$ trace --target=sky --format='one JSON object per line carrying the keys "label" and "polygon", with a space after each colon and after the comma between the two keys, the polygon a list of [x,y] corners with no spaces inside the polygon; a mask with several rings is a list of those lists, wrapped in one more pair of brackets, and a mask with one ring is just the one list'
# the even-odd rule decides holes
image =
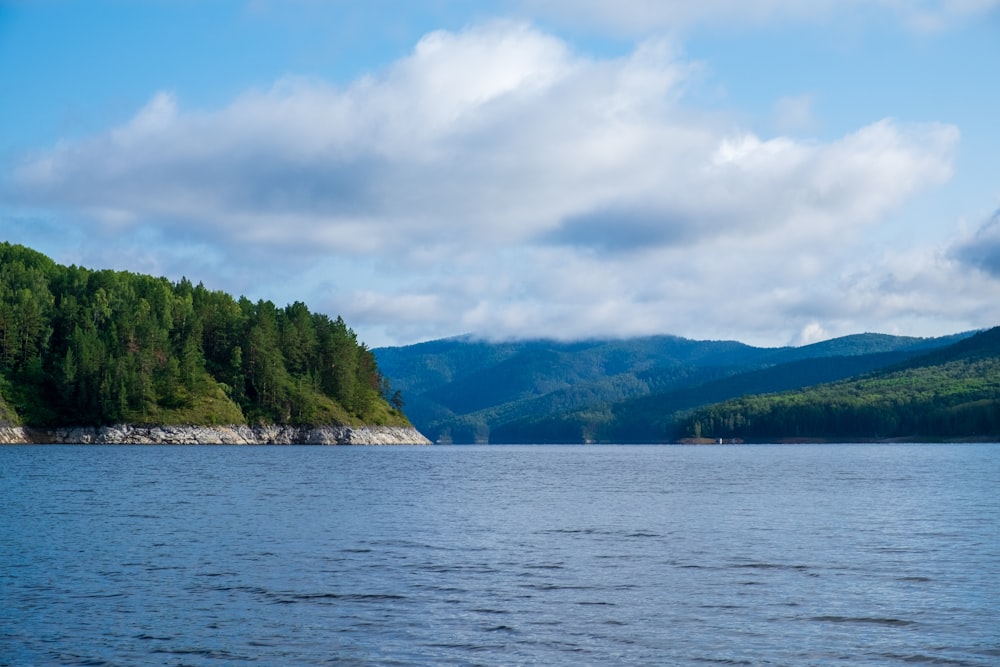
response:
{"label": "sky", "polygon": [[298,301],[349,324],[371,348],[469,334],[491,339],[552,338],[564,340],[668,334],[700,339],[733,339],[761,346],[797,345],[865,331],[931,337],[1000,324],[1000,0],[486,0],[211,0],[0,0],[0,240],[29,246],[62,263],[159,275],[282,305]]}

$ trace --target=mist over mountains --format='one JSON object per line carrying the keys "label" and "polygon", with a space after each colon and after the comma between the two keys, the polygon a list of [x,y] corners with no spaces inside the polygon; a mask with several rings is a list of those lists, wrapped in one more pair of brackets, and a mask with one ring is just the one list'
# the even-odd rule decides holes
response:
{"label": "mist over mountains", "polygon": [[406,400],[405,413],[422,433],[437,442],[487,443],[671,442],[690,437],[724,437],[713,433],[692,433],[689,418],[697,409],[746,396],[794,391],[893,369],[975,336],[975,331],[934,338],[921,338],[871,333],[851,335],[801,347],[760,348],[733,341],[698,341],[672,336],[572,342],[533,340],[494,343],[466,337],[437,340],[410,346],[374,349],[379,368]]}

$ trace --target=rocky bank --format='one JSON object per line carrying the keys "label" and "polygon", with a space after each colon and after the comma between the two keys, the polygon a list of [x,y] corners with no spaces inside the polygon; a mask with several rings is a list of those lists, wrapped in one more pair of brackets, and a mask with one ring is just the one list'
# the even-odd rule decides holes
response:
{"label": "rocky bank", "polygon": [[144,425],[126,424],[98,427],[80,427],[44,429],[0,425],[0,444],[175,444],[286,445],[299,444],[322,445],[431,445],[430,441],[412,427],[366,426],[359,427],[337,426],[322,427],[273,425],[259,426],[235,425],[219,426],[171,425]]}

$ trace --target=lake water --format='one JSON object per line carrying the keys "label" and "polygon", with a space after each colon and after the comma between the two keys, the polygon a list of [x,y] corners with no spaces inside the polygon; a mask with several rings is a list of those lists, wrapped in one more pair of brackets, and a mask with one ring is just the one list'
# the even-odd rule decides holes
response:
{"label": "lake water", "polygon": [[396,447],[270,447],[0,446],[0,665],[523,665],[1000,665],[1000,445],[964,445]]}

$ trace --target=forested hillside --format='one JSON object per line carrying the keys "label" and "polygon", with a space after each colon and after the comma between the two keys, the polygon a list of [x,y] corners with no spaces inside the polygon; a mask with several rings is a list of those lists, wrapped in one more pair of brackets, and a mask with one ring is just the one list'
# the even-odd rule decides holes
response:
{"label": "forested hillside", "polygon": [[947,347],[858,379],[821,385],[802,391],[749,396],[696,410],[679,425],[678,433],[689,437],[738,438],[750,440],[801,439],[829,439],[852,440],[901,438],[1000,438],[1000,328],[993,328]]}
{"label": "forested hillside", "polygon": [[571,442],[580,437],[581,429],[588,440],[611,442],[659,442],[672,441],[678,438],[678,425],[691,409],[745,395],[798,389],[817,384],[854,376],[897,363],[919,353],[909,350],[845,356],[805,358],[710,380],[612,404],[600,410],[591,409],[545,418],[531,418],[505,425],[495,431],[495,437],[511,440],[522,440],[525,434],[544,433],[550,441]]}
{"label": "forested hillside", "polygon": [[99,425],[125,422],[142,423],[236,424],[243,423],[307,424],[408,424],[381,396],[386,388],[373,355],[342,320],[311,312],[300,302],[280,308],[269,301],[253,302],[183,280],[176,283],[146,275],[59,265],[43,255],[22,246],[0,243],[0,420],[36,426]]}
{"label": "forested hillside", "polygon": [[495,343],[462,337],[397,348],[375,349],[380,367],[407,399],[407,413],[419,430],[433,440],[471,442],[491,440],[491,431],[507,423],[528,416],[560,414],[594,404],[603,405],[692,381],[691,376],[705,377],[732,371],[732,367],[750,364],[755,349],[739,343],[692,341],[670,335],[635,339],[568,342],[533,340]]}
{"label": "forested hillside", "polygon": [[927,339],[861,333],[803,347],[759,348],[732,341],[697,341],[671,336],[573,342],[537,340],[495,343],[467,338],[441,340],[405,347],[375,349],[380,367],[407,398],[407,411],[417,428],[430,438],[456,442],[657,442],[671,439],[682,411],[749,393],[796,388],[848,377],[895,363],[960,339],[964,336]]}

